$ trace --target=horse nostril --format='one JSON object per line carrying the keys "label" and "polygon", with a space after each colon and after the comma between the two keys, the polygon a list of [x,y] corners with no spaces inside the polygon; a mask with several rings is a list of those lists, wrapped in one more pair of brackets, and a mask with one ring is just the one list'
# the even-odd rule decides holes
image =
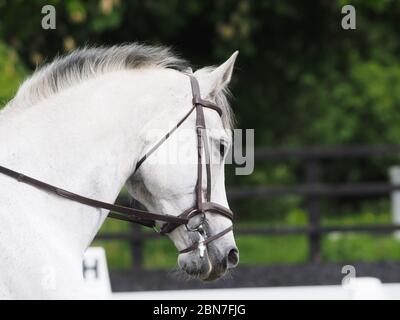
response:
{"label": "horse nostril", "polygon": [[227,267],[230,268],[234,268],[238,265],[239,261],[239,252],[237,248],[234,248],[230,250],[227,256]]}

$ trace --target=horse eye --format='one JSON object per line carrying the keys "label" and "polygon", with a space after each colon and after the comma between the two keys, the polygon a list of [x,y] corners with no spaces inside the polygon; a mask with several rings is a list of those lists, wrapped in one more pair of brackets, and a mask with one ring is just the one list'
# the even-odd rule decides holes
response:
{"label": "horse eye", "polygon": [[219,147],[219,151],[222,158],[224,157],[226,149],[225,145],[222,143],[220,143]]}

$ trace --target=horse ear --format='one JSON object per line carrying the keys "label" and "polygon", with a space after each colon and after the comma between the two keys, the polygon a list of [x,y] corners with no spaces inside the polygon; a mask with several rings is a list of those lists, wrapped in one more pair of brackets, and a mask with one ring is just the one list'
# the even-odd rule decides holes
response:
{"label": "horse ear", "polygon": [[232,75],[234,67],[235,62],[239,52],[237,51],[232,54],[232,55],[228,60],[214,70],[208,75],[210,82],[210,95],[212,96],[217,94],[227,86],[230,82]]}

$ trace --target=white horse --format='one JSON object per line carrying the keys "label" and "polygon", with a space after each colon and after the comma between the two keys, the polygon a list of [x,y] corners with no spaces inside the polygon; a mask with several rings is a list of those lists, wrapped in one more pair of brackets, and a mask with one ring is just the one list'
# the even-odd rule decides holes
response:
{"label": "white horse", "polygon": [[[108,48],[86,48],[56,60],[38,71],[21,85],[15,97],[0,113],[0,165],[81,195],[112,203],[125,184],[129,192],[152,212],[177,215],[193,205],[195,197],[197,155],[194,113],[151,157],[156,161],[145,161],[135,176],[131,176],[138,160],[158,139],[147,132],[156,129],[165,133],[193,106],[187,63],[174,55],[166,48],[133,44]],[[74,298],[86,298],[82,270],[82,257],[109,213],[107,210],[93,208],[61,198],[0,174],[0,297],[21,299]],[[194,73],[200,84],[202,96],[218,104],[223,110],[222,122],[216,111],[204,109],[208,129],[216,129],[210,137],[209,144],[231,143],[230,131],[232,114],[225,95],[237,54],[217,68],[203,68]],[[206,259],[200,258],[198,250],[178,255],[178,265],[186,272],[203,280],[216,279],[238,264],[238,252],[232,232],[207,245]],[[191,151],[187,153],[191,164],[186,165],[166,163],[163,149],[177,141],[185,128],[193,134],[184,138]],[[224,161],[212,161],[212,201],[228,207],[224,183]],[[169,235],[178,250],[188,247],[195,240],[182,225]],[[210,233],[217,233],[233,223],[225,217],[206,212]]]}

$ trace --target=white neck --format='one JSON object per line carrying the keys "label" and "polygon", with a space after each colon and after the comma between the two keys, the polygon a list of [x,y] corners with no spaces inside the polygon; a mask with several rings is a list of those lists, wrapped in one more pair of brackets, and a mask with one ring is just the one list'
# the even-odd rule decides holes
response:
{"label": "white neck", "polygon": [[[0,164],[48,183],[85,196],[108,202],[113,202],[126,181],[132,173],[136,163],[146,148],[146,143],[141,135],[151,126],[162,127],[166,117],[179,118],[179,112],[173,114],[168,108],[175,105],[175,100],[179,95],[173,92],[191,91],[186,77],[173,70],[153,69],[115,72],[84,82],[78,86],[66,90],[34,106],[23,108],[10,108],[0,114]],[[12,220],[22,226],[21,232],[29,232],[29,222],[46,225],[50,231],[55,233],[62,246],[73,246],[80,256],[92,240],[106,217],[106,211],[92,208],[52,196],[27,185],[19,184],[4,176],[0,176],[0,200],[17,192],[21,202],[15,210],[9,211],[9,215],[14,215]],[[188,94],[188,106],[191,100]],[[7,218],[0,216],[0,221]],[[160,79],[155,84],[154,79]],[[180,86],[176,82],[183,82]]]}

